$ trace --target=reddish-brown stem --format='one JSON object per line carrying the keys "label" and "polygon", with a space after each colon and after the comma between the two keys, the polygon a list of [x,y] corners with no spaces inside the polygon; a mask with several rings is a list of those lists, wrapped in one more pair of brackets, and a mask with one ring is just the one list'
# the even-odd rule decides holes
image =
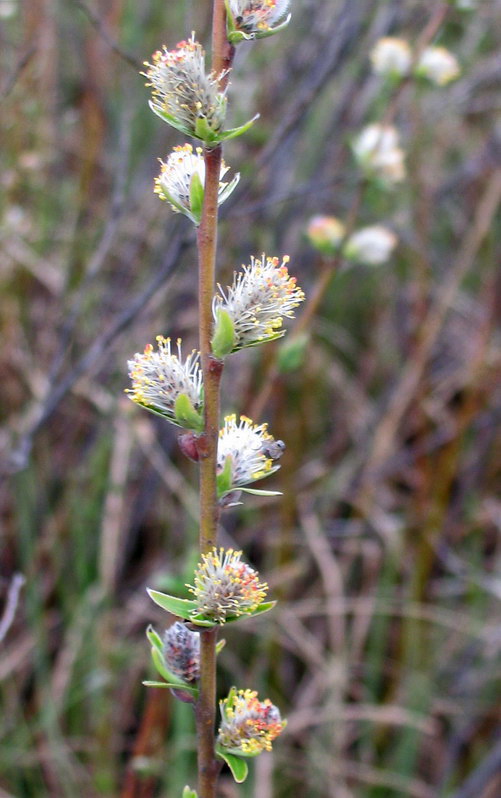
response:
{"label": "reddish-brown stem", "polygon": [[[219,389],[222,365],[211,356],[212,302],[215,286],[215,261],[217,242],[217,203],[221,158],[221,147],[205,152],[206,176],[203,214],[198,234],[199,276],[199,335],[204,384],[205,408],[205,426],[200,448],[200,522],[199,545],[201,554],[216,546],[218,513],[216,482],[217,441],[219,421]],[[198,748],[198,798],[215,798],[217,775],[218,770],[214,752],[214,734],[216,703],[216,631],[210,630],[201,632],[200,673],[200,692],[196,707],[197,742]]]}
{"label": "reddish-brown stem", "polygon": [[[218,196],[222,155],[221,146],[204,149],[205,170],[204,203],[202,217],[197,238],[199,265],[199,339],[204,387],[204,431],[199,444],[200,462],[200,524],[199,545],[201,554],[209,551],[217,542],[217,527],[219,514],[216,479],[217,449],[219,422],[219,394],[223,364],[211,355],[212,316],[212,304],[215,288],[218,212]],[[215,798],[217,781],[220,765],[215,757],[214,738],[216,711],[216,651],[217,629],[201,631],[199,697],[196,704],[197,747],[198,759],[198,798]],[[219,76],[231,67],[233,49],[227,42],[224,0],[214,0],[213,13],[212,70]],[[223,74],[220,80],[221,90],[226,87],[228,74]]]}

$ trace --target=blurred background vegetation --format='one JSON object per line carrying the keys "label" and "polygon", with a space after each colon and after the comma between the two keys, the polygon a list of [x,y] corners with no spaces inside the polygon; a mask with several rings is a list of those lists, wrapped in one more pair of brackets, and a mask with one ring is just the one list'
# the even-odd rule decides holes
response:
{"label": "blurred background vegetation", "polygon": [[[309,328],[308,352],[298,367],[276,376],[273,346],[232,357],[223,380],[223,410],[250,414],[288,444],[280,472],[264,486],[284,491],[281,500],[252,498],[223,515],[221,541],[243,549],[281,601],[274,613],[225,631],[227,645],[220,657],[220,694],[232,684],[256,688],[279,705],[290,724],[272,753],[255,760],[249,782],[237,789],[224,774],[220,796],[339,798],[494,798],[501,793],[500,652],[500,342],[499,201],[501,194],[500,77],[501,1],[479,0],[468,11],[449,6],[435,40],[453,50],[462,65],[462,77],[446,88],[409,84],[399,95],[393,112],[407,153],[408,181],[391,192],[367,188],[358,211],[358,224],[386,223],[399,237],[399,247],[385,267],[344,269],[333,279]],[[161,690],[146,690],[140,680],[152,677],[144,630],[151,621],[161,631],[167,617],[146,598],[145,586],[182,591],[196,560],[197,518],[196,467],[178,452],[175,428],[143,412],[126,399],[127,359],[159,333],[183,337],[187,349],[196,346],[195,255],[193,228],[153,195],[152,183],[160,158],[182,139],[148,111],[141,65],[163,42],[171,47],[192,31],[209,43],[210,0],[0,0],[1,122],[2,128],[0,224],[2,469],[0,590],[4,609],[0,647],[0,795],[4,798],[101,796],[178,798],[185,783],[195,784],[192,710]],[[241,185],[223,210],[218,271],[223,284],[251,254],[291,255],[290,269],[306,292],[313,290],[323,265],[305,240],[304,228],[313,213],[349,216],[359,179],[348,144],[361,127],[385,116],[390,92],[370,70],[369,53],[379,37],[390,34],[415,41],[441,5],[433,0],[293,0],[293,22],[281,36],[238,49],[230,90],[230,124],[239,124],[259,110],[261,119],[249,133],[225,147],[226,161],[242,173]]]}

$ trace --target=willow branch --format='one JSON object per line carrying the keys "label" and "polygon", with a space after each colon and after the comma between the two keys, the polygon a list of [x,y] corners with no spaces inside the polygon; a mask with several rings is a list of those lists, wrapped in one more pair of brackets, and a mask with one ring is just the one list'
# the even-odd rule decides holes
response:
{"label": "willow branch", "polygon": [[[204,149],[205,171],[204,204],[201,222],[198,232],[199,280],[199,339],[204,386],[204,431],[199,449],[201,455],[200,464],[200,527],[199,544],[201,554],[209,551],[217,542],[218,507],[216,483],[217,446],[219,423],[219,403],[220,383],[223,365],[211,355],[212,305],[215,288],[218,212],[218,195],[222,156],[222,147]],[[214,753],[214,734],[216,710],[216,646],[217,632],[215,628],[201,632],[200,671],[200,692],[196,707],[196,716],[198,751],[198,798],[215,798],[217,780],[220,768]],[[227,43],[225,9],[223,0],[214,0],[213,12],[212,69],[220,78],[220,88],[225,89],[234,49]]]}

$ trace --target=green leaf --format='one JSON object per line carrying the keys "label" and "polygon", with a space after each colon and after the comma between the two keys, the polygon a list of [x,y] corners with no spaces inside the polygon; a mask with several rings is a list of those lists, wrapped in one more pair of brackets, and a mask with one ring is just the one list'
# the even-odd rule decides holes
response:
{"label": "green leaf", "polygon": [[274,491],[266,490],[254,489],[243,487],[238,487],[238,490],[253,495],[269,496],[273,496],[282,495],[281,491]]}
{"label": "green leaf", "polygon": [[269,37],[274,35],[282,31],[286,27],[287,27],[291,19],[292,14],[289,14],[285,20],[281,23],[270,29],[266,31],[260,31],[255,34],[255,38],[260,39]]}
{"label": "green leaf", "polygon": [[[178,420],[165,412],[158,409],[152,406],[143,403],[136,400],[133,400],[135,404],[156,415],[171,422],[176,426],[186,428],[185,422],[182,423]],[[203,419],[201,427],[193,428],[195,431],[199,432],[203,430]],[[199,419],[202,419],[202,413],[199,414]]]}
{"label": "green leaf", "polygon": [[176,399],[174,407],[176,422],[181,426],[185,428],[194,430],[202,433],[204,425],[203,418],[195,409],[190,399],[187,394],[181,393]]}
{"label": "green leaf", "polygon": [[216,140],[215,138],[215,143],[221,143],[239,136],[247,132],[254,123],[259,118],[260,114],[256,114],[254,117],[244,124],[236,128],[230,129],[218,134]]}
{"label": "green leaf", "polygon": [[201,614],[194,614],[190,616],[190,622],[196,625],[206,627],[213,627],[220,625],[215,621],[210,619]]}
{"label": "green leaf", "polygon": [[262,614],[269,611],[274,608],[277,602],[275,600],[270,602],[265,602],[259,605],[255,610],[246,612],[238,616],[228,616],[226,619],[226,623],[230,623]]}
{"label": "green leaf", "polygon": [[184,133],[190,136],[194,136],[194,132],[192,129],[178,121],[175,117],[169,114],[153,102],[154,101],[149,101],[149,106],[153,113],[173,127],[179,131]]}
{"label": "green leaf", "polygon": [[227,37],[229,42],[234,45],[239,43],[243,41],[248,41],[252,40],[256,38],[255,34],[247,34],[242,31],[235,30],[232,32],[227,32]]}
{"label": "green leaf", "polygon": [[163,656],[163,643],[161,637],[151,625],[149,625],[146,631],[146,635],[152,646],[156,648]]}
{"label": "green leaf", "polygon": [[195,171],[192,176],[190,184],[190,205],[193,221],[198,225],[201,219],[204,199],[204,187],[202,184],[199,174]]}
{"label": "green leaf", "polygon": [[226,644],[226,640],[224,639],[222,639],[218,641],[216,645],[216,655],[220,655],[219,654]]}
{"label": "green leaf", "polygon": [[231,194],[240,180],[240,173],[236,173],[233,178],[219,194],[218,205],[222,204]]}
{"label": "green leaf", "polygon": [[183,689],[191,689],[189,685],[170,671],[167,666],[162,652],[159,651],[156,647],[152,647],[151,652],[152,660],[155,667],[158,672],[167,682],[170,686]]}
{"label": "green leaf", "polygon": [[148,594],[153,601],[158,605],[175,616],[190,620],[192,615],[196,609],[196,602],[192,600],[177,598],[151,589],[147,589]]}
{"label": "green leaf", "polygon": [[153,407],[138,401],[134,399],[134,403],[146,410],[150,412],[175,424],[177,423],[172,417],[161,411]]}
{"label": "green leaf", "polygon": [[182,797],[183,798],[198,798],[196,791],[192,790],[191,790],[189,786],[185,786],[183,790]]}
{"label": "green leaf", "polygon": [[221,359],[232,352],[235,344],[235,332],[233,322],[229,314],[225,309],[219,308],[217,311],[217,318],[211,344],[214,356]]}
{"label": "green leaf", "polygon": [[252,617],[262,614],[271,610],[276,606],[277,602],[276,600],[274,601],[264,602],[259,605],[256,609],[248,614]]}
{"label": "green leaf", "polygon": [[226,493],[231,491],[233,489],[232,482],[232,460],[230,456],[227,456],[225,462],[223,470],[217,476],[217,494],[219,498]]}
{"label": "green leaf", "polygon": [[226,17],[227,31],[228,34],[236,32],[235,21],[228,0],[224,0],[226,13]]}
{"label": "green leaf", "polygon": [[163,654],[153,647],[151,649],[151,655],[153,663],[158,673],[167,681],[169,681],[169,672],[166,666]]}
{"label": "green leaf", "polygon": [[151,687],[166,688],[178,690],[183,690],[196,696],[198,696],[198,689],[184,683],[181,685],[177,683],[160,682],[156,681],[145,680],[141,683],[145,686]]}
{"label": "green leaf", "polygon": [[279,339],[283,337],[286,333],[286,329],[282,329],[270,334],[260,340],[256,340],[252,342],[246,343],[237,347],[234,351],[238,351],[244,348],[259,346]]}
{"label": "green leaf", "polygon": [[218,746],[216,748],[216,754],[225,761],[230,769],[236,783],[243,783],[246,779],[248,775],[248,766],[246,761],[238,756],[225,751],[222,747]]}
{"label": "green leaf", "polygon": [[200,139],[210,146],[218,143],[218,134],[213,131],[208,124],[206,117],[201,117],[196,119],[195,126],[195,131],[191,134]]}

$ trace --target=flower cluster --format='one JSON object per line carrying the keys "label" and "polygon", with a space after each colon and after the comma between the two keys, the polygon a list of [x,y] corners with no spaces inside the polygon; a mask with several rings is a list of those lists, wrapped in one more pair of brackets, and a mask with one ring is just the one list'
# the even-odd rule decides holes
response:
{"label": "flower cluster", "polygon": [[177,621],[166,630],[163,642],[163,653],[166,665],[173,674],[188,683],[198,680],[200,673],[200,633],[189,630],[185,624]]}
{"label": "flower cluster", "polygon": [[371,53],[371,60],[374,72],[381,75],[396,78],[407,77],[413,70],[415,75],[425,78],[439,86],[445,85],[459,76],[460,70],[457,60],[453,54],[445,48],[440,46],[429,46],[425,48],[416,60],[407,41],[396,37],[384,37],[377,42]]}
{"label": "flower cluster", "polygon": [[[267,424],[254,424],[252,420],[242,415],[238,422],[235,413],[225,417],[225,423],[219,434],[217,458],[218,481],[220,494],[248,484],[273,474],[280,466],[274,462],[280,455],[284,446],[283,442],[275,440],[267,430]],[[276,451],[279,445],[280,451]]]}
{"label": "flower cluster", "polygon": [[374,225],[362,228],[355,232],[349,237],[343,250],[344,257],[366,265],[379,265],[385,263],[389,258],[397,243],[397,238],[394,233],[381,225]]}
{"label": "flower cluster", "polygon": [[333,255],[338,249],[345,235],[345,226],[340,220],[332,216],[317,215],[311,218],[308,224],[306,232],[310,243],[319,251],[326,255]]}
{"label": "flower cluster", "polygon": [[[284,317],[293,318],[295,309],[304,299],[304,292],[296,285],[296,279],[290,276],[287,267],[290,257],[284,256],[281,262],[278,257],[268,257],[263,254],[261,258],[251,257],[251,264],[243,267],[243,272],[235,273],[232,285],[227,287],[226,291],[219,285],[219,294],[213,300],[213,312],[216,323],[213,345],[213,351],[216,356],[220,357],[242,348],[256,345],[281,337],[286,332],[282,328]],[[226,323],[227,329],[219,344],[218,333]]]}
{"label": "flower cluster", "polygon": [[397,183],[404,179],[406,174],[403,151],[399,146],[399,137],[397,129],[390,125],[383,125],[375,123],[366,126],[353,143],[352,147],[356,159],[369,176],[377,177],[390,184]]}
{"label": "flower cluster", "polygon": [[284,729],[286,724],[281,718],[278,708],[268,699],[260,702],[257,692],[247,689],[238,691],[233,687],[227,698],[220,702],[220,708],[222,721],[219,730],[217,742],[220,747],[236,754],[252,756],[272,749],[272,743]]}
{"label": "flower cluster", "polygon": [[341,250],[343,256],[349,260],[368,265],[380,265],[388,260],[397,243],[397,238],[395,234],[382,225],[374,225],[365,227],[355,231],[345,239],[345,226],[337,217],[323,216],[315,216],[310,221],[307,228],[307,234],[311,244],[319,251],[328,255],[334,255]]}
{"label": "flower cluster", "polygon": [[180,338],[177,342],[177,354],[172,352],[171,340],[162,336],[157,336],[158,351],[149,343],[145,348],[143,353],[136,353],[133,359],[128,362],[129,374],[132,381],[132,388],[126,391],[132,400],[150,411],[165,417],[177,425],[191,429],[200,430],[203,422],[202,418],[203,402],[202,372],[199,363],[199,354],[194,349],[183,363]]}
{"label": "flower cluster", "polygon": [[205,140],[209,134],[217,134],[221,129],[225,120],[227,102],[225,93],[219,90],[219,76],[212,72],[206,75],[204,49],[192,34],[191,39],[179,42],[174,50],[163,49],[155,52],[152,57],[152,64],[146,63],[148,68],[145,74],[149,81],[153,97],[150,106],[155,113],[177,129],[187,134]]}
{"label": "flower cluster", "polygon": [[410,46],[407,41],[396,37],[382,37],[376,44],[371,53],[371,60],[374,72],[385,76],[396,77],[405,76],[409,74],[412,62],[412,52]]}
{"label": "flower cluster", "polygon": [[443,86],[459,77],[461,71],[457,60],[453,54],[445,48],[440,46],[431,46],[424,49],[420,57],[416,66],[416,74],[421,77],[425,78],[439,86]]}
{"label": "flower cluster", "polygon": [[[161,171],[159,176],[155,178],[155,191],[161,199],[167,201],[176,212],[181,212],[190,218],[194,224],[199,225],[201,220],[204,195],[205,177],[205,163],[201,148],[193,149],[192,145],[188,143],[182,146],[175,146],[165,162],[161,161]],[[236,174],[231,182],[222,182],[229,169],[223,160],[221,164],[218,203],[222,204],[232,192],[238,183],[240,175]]]}
{"label": "flower cluster", "polygon": [[197,612],[222,625],[228,617],[236,617],[251,613],[258,608],[266,596],[268,584],[260,582],[258,573],[240,559],[242,555],[241,551],[218,549],[214,547],[211,551],[203,555],[195,573],[193,586],[188,585],[190,591],[195,597]]}
{"label": "flower cluster", "polygon": [[290,19],[290,15],[280,24],[287,12],[290,4],[290,0],[226,0],[228,37],[230,42],[236,43],[244,39],[264,38],[281,30],[287,25]]}

